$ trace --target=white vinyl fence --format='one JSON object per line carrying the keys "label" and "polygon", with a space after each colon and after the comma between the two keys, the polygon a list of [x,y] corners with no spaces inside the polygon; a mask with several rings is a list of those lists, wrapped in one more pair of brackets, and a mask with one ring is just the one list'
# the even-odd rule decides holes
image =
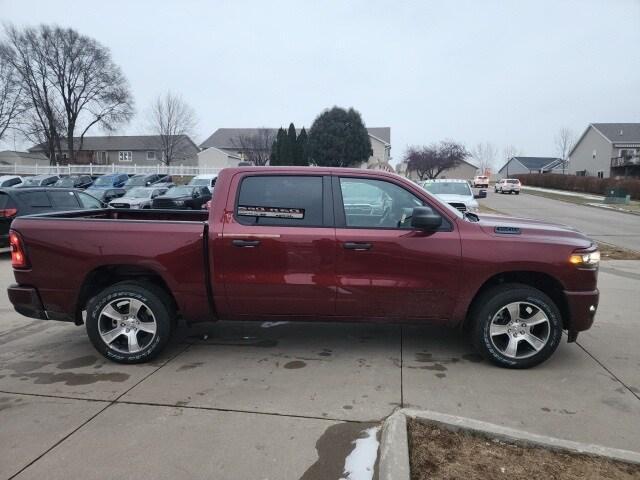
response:
{"label": "white vinyl fence", "polygon": [[222,169],[218,168],[203,168],[195,166],[172,165],[170,166],[158,164],[141,166],[135,165],[109,164],[66,165],[24,165],[15,164],[11,165],[0,165],[0,175],[39,175],[43,174],[56,175],[64,175],[81,174],[98,175],[117,172],[131,174],[148,174],[155,173],[176,176],[193,176],[201,174],[212,174],[217,173]]}

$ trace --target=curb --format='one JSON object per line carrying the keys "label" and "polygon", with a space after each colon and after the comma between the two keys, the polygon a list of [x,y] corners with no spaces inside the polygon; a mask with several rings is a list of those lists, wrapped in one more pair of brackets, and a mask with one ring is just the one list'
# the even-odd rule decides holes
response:
{"label": "curb", "polygon": [[558,451],[566,451],[609,458],[626,462],[640,464],[640,453],[631,451],[572,441],[527,432],[473,419],[430,411],[426,411],[411,409],[401,409],[392,414],[384,423],[380,449],[379,480],[410,480],[407,425],[406,421],[407,417],[414,418],[437,424],[446,429],[453,431],[465,430],[482,434],[522,446],[536,446]]}

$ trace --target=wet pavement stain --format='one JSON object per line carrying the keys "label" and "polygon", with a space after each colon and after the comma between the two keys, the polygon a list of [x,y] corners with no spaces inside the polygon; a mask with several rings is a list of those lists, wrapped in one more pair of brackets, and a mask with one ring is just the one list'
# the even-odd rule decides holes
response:
{"label": "wet pavement stain", "polygon": [[205,364],[202,362],[194,362],[192,363],[183,365],[178,368],[177,371],[184,371],[193,369],[203,365]]}
{"label": "wet pavement stain", "polygon": [[17,362],[8,364],[7,367],[12,370],[17,374],[21,374],[37,370],[45,366],[50,364],[50,362],[25,360]]}
{"label": "wet pavement stain", "polygon": [[343,478],[344,474],[343,470],[346,457],[350,454],[354,447],[353,442],[360,438],[365,438],[367,429],[377,425],[374,423],[360,423],[348,422],[333,425],[328,428],[316,442],[317,460],[305,472],[300,478],[300,480],[337,480]]}
{"label": "wet pavement stain", "polygon": [[57,366],[58,369],[72,369],[86,367],[93,365],[98,359],[92,355],[88,355],[90,356],[85,356],[61,362]]}
{"label": "wet pavement stain", "polygon": [[435,376],[439,378],[446,378],[446,374],[442,373],[436,373]]}
{"label": "wet pavement stain", "polygon": [[576,411],[570,411],[566,409],[561,409],[559,410],[555,409],[551,409],[547,407],[542,407],[541,410],[547,413],[559,413],[565,415],[573,415],[577,413]]}
{"label": "wet pavement stain", "polygon": [[284,368],[289,369],[298,369],[303,368],[307,365],[305,361],[295,360],[297,361],[292,361],[285,364],[284,363]]}
{"label": "wet pavement stain", "polygon": [[131,375],[123,373],[73,373],[69,372],[61,373],[56,373],[34,372],[21,375],[14,374],[13,377],[27,377],[35,380],[34,384],[46,384],[63,383],[69,386],[87,385],[102,382],[125,382]]}
{"label": "wet pavement stain", "polygon": [[354,409],[353,408],[353,406],[349,405],[345,405],[341,408],[348,410]]}

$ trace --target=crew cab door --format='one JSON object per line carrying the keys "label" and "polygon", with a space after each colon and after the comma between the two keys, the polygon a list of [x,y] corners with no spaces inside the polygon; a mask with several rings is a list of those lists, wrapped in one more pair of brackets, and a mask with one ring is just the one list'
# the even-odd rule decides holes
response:
{"label": "crew cab door", "polygon": [[[380,179],[352,176],[335,176],[333,180],[336,222],[336,275],[337,287],[336,314],[349,317],[415,319],[447,319],[452,313],[458,291],[460,278],[461,246],[459,235],[452,220],[442,213],[443,225],[439,231],[428,232],[412,229],[410,217],[413,207],[429,204],[426,197],[416,190],[411,190],[391,179]],[[437,212],[436,205],[429,205]]]}
{"label": "crew cab door", "polygon": [[237,175],[232,179],[230,192],[238,192],[228,198],[221,243],[223,251],[215,253],[220,263],[229,310],[233,315],[260,316],[285,316],[290,315],[315,317],[333,315],[335,307],[335,232],[331,199],[331,176],[284,174],[280,175],[247,173]]}

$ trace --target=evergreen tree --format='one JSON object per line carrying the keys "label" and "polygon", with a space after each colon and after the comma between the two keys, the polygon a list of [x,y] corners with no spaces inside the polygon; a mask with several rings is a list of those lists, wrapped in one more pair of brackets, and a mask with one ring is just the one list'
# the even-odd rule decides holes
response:
{"label": "evergreen tree", "polygon": [[286,151],[285,145],[287,141],[287,135],[284,129],[280,128],[277,134],[276,139],[273,143],[270,156],[270,165],[275,166],[280,166],[287,165],[285,155],[286,157]]}
{"label": "evergreen tree", "polygon": [[368,160],[372,153],[370,138],[360,115],[353,107],[348,110],[337,107],[322,112],[315,120],[310,130],[308,144],[309,161],[317,166],[354,167]]}
{"label": "evergreen tree", "polygon": [[308,155],[308,137],[304,126],[297,138],[296,147],[295,165],[304,166],[309,166]]}

